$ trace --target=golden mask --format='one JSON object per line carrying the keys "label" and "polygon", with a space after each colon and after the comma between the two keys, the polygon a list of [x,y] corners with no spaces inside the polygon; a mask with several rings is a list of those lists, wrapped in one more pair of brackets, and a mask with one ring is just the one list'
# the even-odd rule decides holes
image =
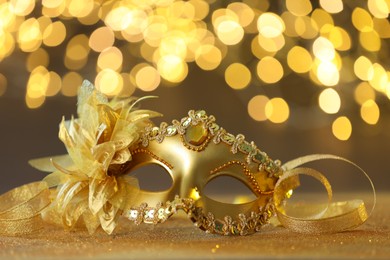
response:
{"label": "golden mask", "polygon": [[[146,202],[151,205],[173,200],[174,207],[182,209],[187,212],[198,227],[208,232],[224,234],[245,234],[254,232],[267,222],[269,217],[273,214],[270,202],[276,182],[281,172],[280,163],[273,161],[252,142],[247,142],[241,134],[235,136],[227,132],[215,122],[215,117],[207,115],[204,110],[196,111],[191,110],[181,121],[173,120],[172,124],[162,123],[160,127],[152,126],[146,127],[139,142],[138,146],[131,150],[132,158],[126,166],[127,173],[147,164],[157,164],[164,168],[170,175],[172,179],[172,186],[167,190],[160,192],[140,191],[136,200],[141,204]],[[256,200],[242,204],[229,204],[216,201],[204,195],[204,187],[213,179],[222,175],[231,176],[245,184],[256,196]],[[164,221],[172,212],[172,201],[166,205],[160,204],[158,208],[145,207],[131,209],[128,213],[128,217],[138,223],[142,221],[149,223]],[[144,216],[143,220],[138,216]]]}

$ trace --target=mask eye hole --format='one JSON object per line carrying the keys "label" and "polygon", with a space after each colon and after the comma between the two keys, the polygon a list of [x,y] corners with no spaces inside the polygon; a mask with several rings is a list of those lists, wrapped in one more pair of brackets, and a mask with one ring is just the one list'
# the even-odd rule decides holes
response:
{"label": "mask eye hole", "polygon": [[203,189],[203,194],[213,200],[224,203],[235,204],[241,204],[251,202],[257,198],[253,192],[240,180],[222,173],[222,174],[212,179],[207,183]]}
{"label": "mask eye hole", "polygon": [[150,163],[139,167],[131,172],[132,176],[137,178],[139,183],[140,189],[145,191],[156,192],[166,191],[166,190],[170,189],[173,183],[172,179],[170,175],[165,168],[158,164]]}

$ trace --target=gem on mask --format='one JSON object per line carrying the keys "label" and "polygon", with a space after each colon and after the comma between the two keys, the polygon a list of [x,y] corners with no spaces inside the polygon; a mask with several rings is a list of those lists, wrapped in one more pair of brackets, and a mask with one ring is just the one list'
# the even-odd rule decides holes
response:
{"label": "gem on mask", "polygon": [[133,209],[134,210],[130,210],[128,214],[128,218],[131,220],[136,220],[138,216],[139,212],[137,210]]}
{"label": "gem on mask", "polygon": [[[148,203],[143,203],[138,207],[134,207],[129,210],[124,214],[128,219],[132,221],[137,225],[142,223],[151,224],[156,224],[164,222],[173,214],[177,212],[177,207],[181,205],[182,199],[176,199],[176,197],[174,202],[167,201],[165,205],[163,203],[159,203],[154,207],[148,207]],[[175,201],[180,200],[180,203]]]}
{"label": "gem on mask", "polygon": [[156,222],[155,217],[156,209],[154,208],[147,208],[146,210],[145,208],[144,215],[144,223],[154,223]]}
{"label": "gem on mask", "polygon": [[252,152],[253,148],[252,150],[252,145],[249,143],[245,141],[239,145],[238,148],[241,152],[248,154]]}
{"label": "gem on mask", "polygon": [[157,127],[153,127],[150,132],[150,136],[152,137],[156,137],[159,133],[159,128]]}
{"label": "gem on mask", "polygon": [[192,126],[187,129],[185,135],[185,140],[190,144],[196,146],[198,146],[202,144],[207,140],[208,134],[208,130],[203,127],[203,124],[197,124],[199,125]]}
{"label": "gem on mask", "polygon": [[127,218],[132,221],[137,225],[141,224],[142,222],[143,217],[142,214],[142,209],[140,208],[133,208],[129,210],[126,215]]}
{"label": "gem on mask", "polygon": [[256,155],[254,157],[254,161],[258,163],[265,163],[266,161],[266,157],[262,152],[258,151]]}

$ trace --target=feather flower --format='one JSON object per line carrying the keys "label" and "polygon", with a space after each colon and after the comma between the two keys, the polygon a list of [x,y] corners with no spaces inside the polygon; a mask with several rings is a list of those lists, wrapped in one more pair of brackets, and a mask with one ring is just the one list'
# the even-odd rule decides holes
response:
{"label": "feather flower", "polygon": [[[143,99],[128,98],[124,100],[116,99],[109,101],[106,96],[96,90],[90,82],[84,80],[78,95],[77,119],[73,118],[68,121],[62,120],[59,132],[59,137],[66,147],[68,154],[63,156],[52,157],[51,162],[55,170],[44,179],[52,188],[56,187],[51,204],[43,214],[45,220],[73,228],[81,218],[89,232],[93,233],[100,225],[107,234],[111,234],[115,228],[119,217],[123,211],[130,208],[139,190],[138,183],[135,178],[125,175],[126,163],[131,160],[131,154],[129,148],[136,144],[140,137],[139,133],[150,121],[148,120],[161,114],[148,110],[136,110],[133,106]],[[29,162],[35,167],[42,170],[52,170],[44,159],[37,159]]]}

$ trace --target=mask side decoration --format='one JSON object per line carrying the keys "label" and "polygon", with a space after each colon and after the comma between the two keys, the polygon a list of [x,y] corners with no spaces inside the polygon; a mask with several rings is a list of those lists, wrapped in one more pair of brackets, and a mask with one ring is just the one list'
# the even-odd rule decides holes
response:
{"label": "mask side decoration", "polygon": [[[153,163],[161,166],[169,173],[172,179],[172,187],[164,192],[150,192],[141,190],[137,199],[141,206],[129,213],[129,218],[138,222],[142,221],[138,216],[144,215],[143,222],[162,222],[178,209],[183,209],[200,229],[211,233],[244,235],[258,231],[274,213],[271,199],[275,185],[282,172],[279,161],[273,161],[252,142],[246,142],[243,135],[235,136],[226,132],[226,130],[216,124],[214,116],[208,116],[205,111],[191,111],[181,121],[173,120],[172,125],[163,123],[158,127],[149,126],[145,130],[138,146],[131,151],[132,159],[127,166],[128,172],[144,165]],[[228,175],[244,183],[256,196],[255,200],[247,203],[239,204],[232,204],[215,201],[204,194],[204,188],[210,181],[222,175]],[[150,208],[145,203],[158,205]],[[152,221],[144,218],[149,214]],[[149,213],[153,210],[153,216]]]}

